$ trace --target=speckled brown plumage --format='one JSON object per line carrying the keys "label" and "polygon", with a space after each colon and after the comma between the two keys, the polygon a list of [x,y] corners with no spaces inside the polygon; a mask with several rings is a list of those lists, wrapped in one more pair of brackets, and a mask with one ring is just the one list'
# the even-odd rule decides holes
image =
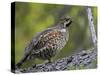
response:
{"label": "speckled brown plumage", "polygon": [[49,28],[38,34],[32,39],[30,43],[25,49],[25,54],[23,58],[16,66],[18,68],[27,60],[31,60],[37,58],[46,60],[50,60],[48,61],[51,62],[51,58],[58,54],[61,49],[65,46],[68,40],[69,35],[68,30],[68,28],[72,21],[71,22],[70,18],[63,18],[56,26]]}

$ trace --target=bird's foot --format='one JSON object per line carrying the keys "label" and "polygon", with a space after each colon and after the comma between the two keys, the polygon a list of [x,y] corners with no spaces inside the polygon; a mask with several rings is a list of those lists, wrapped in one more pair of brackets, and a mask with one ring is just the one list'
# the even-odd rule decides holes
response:
{"label": "bird's foot", "polygon": [[36,64],[32,64],[32,67],[35,68],[36,66]]}

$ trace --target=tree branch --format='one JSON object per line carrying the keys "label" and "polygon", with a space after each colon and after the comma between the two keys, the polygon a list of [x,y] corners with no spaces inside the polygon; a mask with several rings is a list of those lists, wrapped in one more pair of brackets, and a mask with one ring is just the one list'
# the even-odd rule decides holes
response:
{"label": "tree branch", "polygon": [[52,63],[48,63],[40,64],[36,65],[36,67],[30,67],[26,69],[21,69],[14,71],[17,73],[22,73],[37,72],[41,72],[56,71],[60,71],[72,69],[81,69],[82,67],[85,68],[89,66],[94,60],[96,60],[97,55],[97,51],[96,48],[94,48],[90,50],[85,51],[87,50],[83,50],[82,52],[72,55],[68,57],[63,58],[60,60],[58,60]]}
{"label": "tree branch", "polygon": [[89,7],[86,8],[88,17],[89,22],[89,26],[92,37],[92,39],[94,46],[96,45],[97,41],[95,30],[94,25],[93,18],[91,10],[91,8]]}

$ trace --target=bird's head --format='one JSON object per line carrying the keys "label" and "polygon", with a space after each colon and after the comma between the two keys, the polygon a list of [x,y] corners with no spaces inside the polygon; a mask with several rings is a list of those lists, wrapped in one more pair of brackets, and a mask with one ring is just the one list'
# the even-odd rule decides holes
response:
{"label": "bird's head", "polygon": [[62,26],[61,27],[65,28],[69,27],[72,22],[71,18],[61,18],[60,23]]}

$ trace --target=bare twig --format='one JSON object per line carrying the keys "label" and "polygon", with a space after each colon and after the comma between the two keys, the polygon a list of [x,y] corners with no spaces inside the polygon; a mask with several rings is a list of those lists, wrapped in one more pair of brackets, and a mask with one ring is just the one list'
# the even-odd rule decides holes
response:
{"label": "bare twig", "polygon": [[89,26],[92,37],[93,44],[96,45],[97,41],[95,30],[94,25],[93,18],[91,10],[91,8],[89,7],[86,8],[88,17],[89,22]]}

